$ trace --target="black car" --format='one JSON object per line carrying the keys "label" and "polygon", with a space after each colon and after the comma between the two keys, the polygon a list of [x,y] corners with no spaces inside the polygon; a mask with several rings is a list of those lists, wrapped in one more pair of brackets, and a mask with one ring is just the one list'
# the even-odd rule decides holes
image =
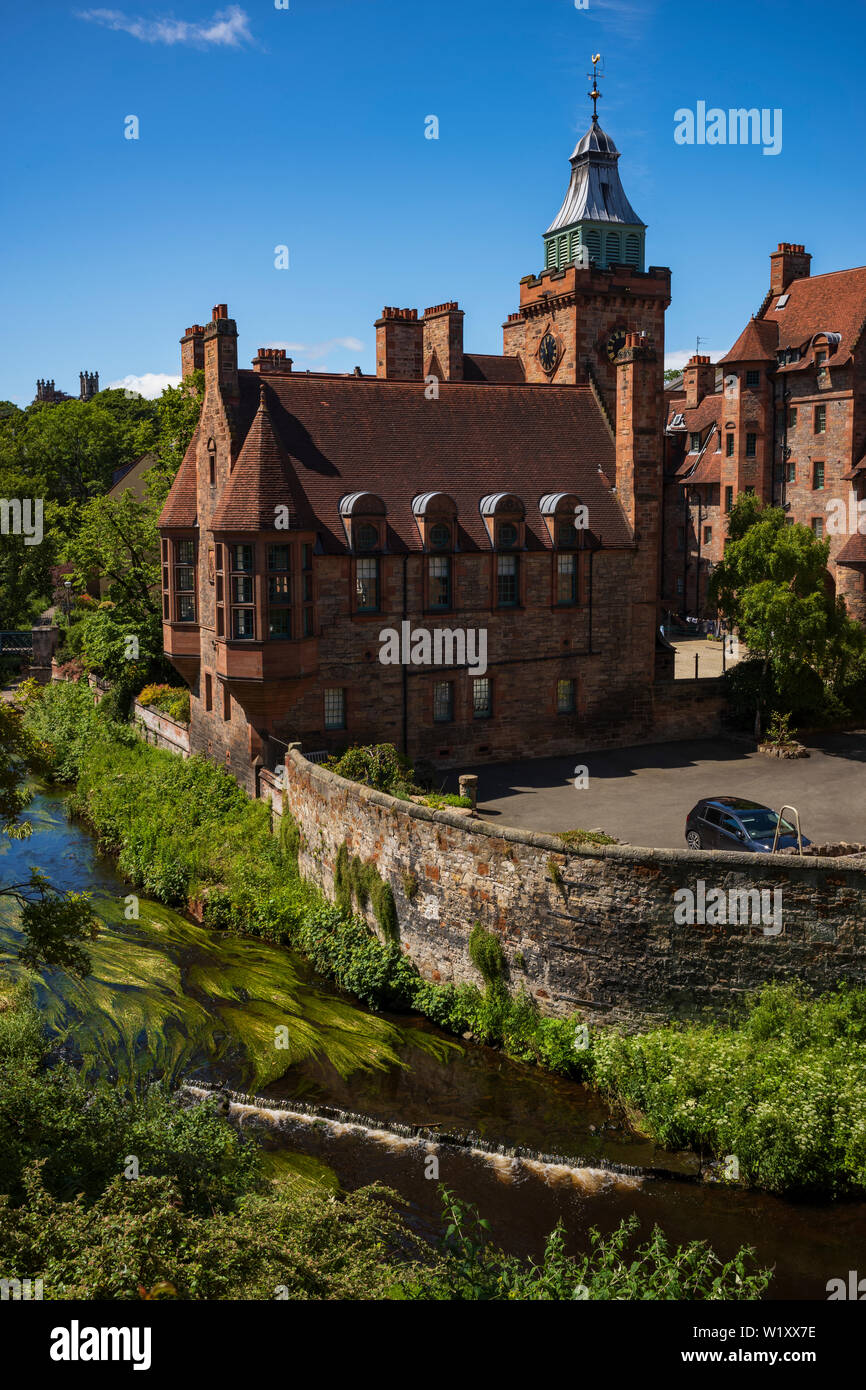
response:
{"label": "black car", "polygon": [[[692,849],[756,852],[771,852],[780,814],[760,803],[738,797],[720,796],[700,800],[687,817],[685,829],[686,844]],[[797,847],[798,840],[795,826],[783,818],[776,849]],[[812,843],[802,835],[802,845],[804,850]]]}

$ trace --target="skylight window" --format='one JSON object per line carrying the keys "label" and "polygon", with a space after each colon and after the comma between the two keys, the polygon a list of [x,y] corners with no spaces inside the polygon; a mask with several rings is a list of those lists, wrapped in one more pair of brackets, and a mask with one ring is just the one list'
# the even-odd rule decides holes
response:
{"label": "skylight window", "polygon": [[783,309],[786,305],[790,297],[789,293],[784,293],[779,298],[774,309],[778,310]]}

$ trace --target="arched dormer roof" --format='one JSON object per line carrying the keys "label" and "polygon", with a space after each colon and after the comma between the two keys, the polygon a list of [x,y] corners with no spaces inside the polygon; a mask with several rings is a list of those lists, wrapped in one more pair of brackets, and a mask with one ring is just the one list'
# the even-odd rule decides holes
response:
{"label": "arched dormer roof", "polygon": [[525,517],[525,506],[521,499],[513,493],[500,492],[493,494],[489,494],[480,499],[479,508],[482,517],[489,518],[493,517],[500,513],[518,514],[521,518]]}
{"label": "arched dormer roof", "polygon": [[387,512],[386,505],[379,495],[367,491],[358,491],[344,496],[340,499],[339,506],[340,516],[345,519],[350,519],[354,516],[385,516]]}
{"label": "arched dormer roof", "polygon": [[448,515],[454,518],[457,514],[457,504],[451,496],[443,492],[433,491],[417,495],[412,502],[412,511],[417,518],[435,514]]}

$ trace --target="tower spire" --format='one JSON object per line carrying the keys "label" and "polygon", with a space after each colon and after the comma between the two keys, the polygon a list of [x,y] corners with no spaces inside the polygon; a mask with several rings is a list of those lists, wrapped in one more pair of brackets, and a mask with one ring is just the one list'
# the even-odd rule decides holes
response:
{"label": "tower spire", "polygon": [[593,65],[593,72],[586,75],[592,82],[592,90],[587,94],[593,100],[593,123],[596,124],[598,119],[597,114],[597,102],[602,95],[598,87],[598,66],[601,59],[601,54],[596,54],[591,57]]}

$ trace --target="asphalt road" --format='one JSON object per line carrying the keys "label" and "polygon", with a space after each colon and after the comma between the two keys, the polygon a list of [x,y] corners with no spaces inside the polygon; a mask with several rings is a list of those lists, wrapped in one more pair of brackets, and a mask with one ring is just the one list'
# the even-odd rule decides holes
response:
{"label": "asphalt road", "polygon": [[[803,833],[815,842],[842,840],[866,843],[866,730],[825,736],[811,743],[809,759],[778,760],[750,751],[748,746],[718,739],[643,746],[564,758],[462,768],[479,776],[479,811],[485,820],[522,828],[555,832],[573,828],[601,829],[627,843],[654,848],[683,848],[685,816],[702,796],[741,795],[780,809],[786,803],[799,809]],[[581,790],[574,787],[574,772],[579,763],[589,768],[588,786]]]}

